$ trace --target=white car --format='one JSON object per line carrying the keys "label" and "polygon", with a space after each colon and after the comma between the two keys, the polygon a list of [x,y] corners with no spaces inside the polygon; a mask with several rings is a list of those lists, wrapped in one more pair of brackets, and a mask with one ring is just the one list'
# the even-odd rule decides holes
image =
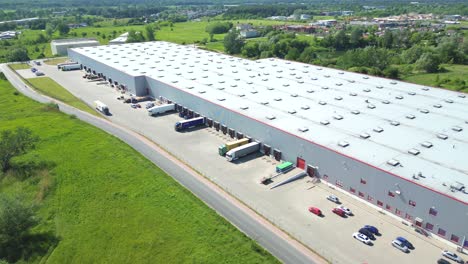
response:
{"label": "white car", "polygon": [[352,234],[353,238],[357,239],[357,240],[362,242],[368,245],[371,244],[371,240],[365,235],[358,232]]}
{"label": "white car", "polygon": [[462,259],[457,255],[456,254],[451,252],[447,250],[443,250],[442,253],[442,255],[450,259],[459,263],[463,263],[464,262],[463,259]]}
{"label": "white car", "polygon": [[409,251],[408,247],[401,242],[402,241],[397,240],[393,240],[392,243],[393,246],[398,249],[406,253],[410,252]]}
{"label": "white car", "polygon": [[327,199],[333,202],[338,204],[339,202],[340,204],[339,198],[334,195],[330,195],[326,197],[328,198]]}
{"label": "white car", "polygon": [[340,209],[344,211],[346,215],[350,216],[353,215],[352,211],[348,208],[342,205],[338,207],[340,208]]}

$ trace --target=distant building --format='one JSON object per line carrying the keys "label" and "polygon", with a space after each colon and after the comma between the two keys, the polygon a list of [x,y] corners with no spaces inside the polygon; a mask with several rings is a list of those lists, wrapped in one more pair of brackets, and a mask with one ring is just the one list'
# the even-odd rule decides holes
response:
{"label": "distant building", "polygon": [[253,29],[249,30],[244,30],[240,31],[240,33],[241,37],[246,38],[252,38],[260,36],[260,33],[256,30]]}
{"label": "distant building", "polygon": [[33,18],[28,18],[16,20],[4,21],[0,21],[0,24],[8,23],[25,24],[25,23],[37,20],[39,20],[38,16]]}
{"label": "distant building", "polygon": [[92,38],[82,38],[78,39],[65,39],[55,40],[51,41],[51,46],[52,54],[55,55],[68,55],[68,49],[71,48],[80,47],[84,47],[99,46],[100,44],[96,39]]}
{"label": "distant building", "polygon": [[312,25],[316,25],[329,27],[333,26],[337,24],[337,20],[331,19],[329,20],[318,20],[317,22],[313,23],[310,24]]}
{"label": "distant building", "polygon": [[126,43],[128,36],[128,32],[121,34],[120,36],[110,41],[109,40],[109,45],[113,45],[122,44]]}
{"label": "distant building", "polygon": [[267,19],[274,20],[287,20],[287,17],[285,16],[270,16],[272,17],[268,17]]}
{"label": "distant building", "polygon": [[301,14],[300,16],[300,20],[308,20],[312,18],[312,16],[307,14]]}
{"label": "distant building", "polygon": [[19,33],[20,35],[20,32],[12,31],[4,31],[6,32],[1,32],[0,35],[0,40],[4,40],[11,39],[15,38]]}
{"label": "distant building", "polygon": [[241,31],[249,30],[253,29],[253,26],[250,24],[240,24],[236,25],[236,30]]}

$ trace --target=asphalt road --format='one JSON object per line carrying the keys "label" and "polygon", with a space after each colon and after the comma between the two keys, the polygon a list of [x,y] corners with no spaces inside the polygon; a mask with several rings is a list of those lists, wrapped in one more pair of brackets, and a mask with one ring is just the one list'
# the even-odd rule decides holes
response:
{"label": "asphalt road", "polygon": [[3,63],[0,68],[12,85],[20,92],[36,101],[43,103],[54,102],[58,104],[61,111],[67,114],[73,114],[79,119],[103,130],[117,137],[135,149],[171,176],[200,199],[235,226],[266,249],[281,261],[285,263],[325,263],[325,261],[303,246],[241,203],[176,159],[156,146],[150,141],[134,132],[110,122],[105,119],[96,117],[69,106],[53,99],[37,93],[25,85],[26,84]]}

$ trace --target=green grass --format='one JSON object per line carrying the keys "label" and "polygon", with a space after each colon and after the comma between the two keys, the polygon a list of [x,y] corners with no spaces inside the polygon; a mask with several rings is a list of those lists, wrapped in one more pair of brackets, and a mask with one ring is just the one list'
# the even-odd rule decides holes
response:
{"label": "green grass", "polygon": [[66,103],[79,109],[85,111],[94,115],[99,116],[99,114],[93,109],[77,98],[60,85],[50,78],[48,77],[40,77],[36,78],[32,78],[25,80],[33,86],[33,88],[46,95]]}
{"label": "green grass", "polygon": [[67,57],[63,58],[59,58],[46,60],[47,61],[43,62],[49,65],[56,65],[60,63],[63,63],[69,60],[69,58]]}
{"label": "green grass", "polygon": [[34,254],[28,262],[35,263],[279,263],[274,258],[215,212],[141,155],[115,137],[84,123],[77,119],[48,108],[21,95],[14,95],[14,90],[6,81],[0,80],[0,116],[1,130],[24,126],[41,138],[35,149],[29,153],[14,160],[14,164],[47,163],[46,167],[21,180],[12,172],[0,176],[0,192],[21,194],[28,200],[36,202],[39,206],[38,214],[42,223],[32,231],[36,233],[52,232],[60,239],[58,245],[47,254],[41,256]]}
{"label": "green grass", "polygon": [[32,67],[26,63],[17,63],[16,64],[12,64],[8,65],[14,70],[30,69]]}
{"label": "green grass", "polygon": [[[438,73],[422,73],[414,74],[407,76],[403,77],[403,80],[414,83],[431,86],[437,86],[436,80],[438,75],[441,83],[440,87],[452,90],[457,90],[463,92],[468,92],[468,65],[442,65],[446,71]],[[465,89],[456,84],[452,82],[443,83],[444,78],[446,80],[452,80],[459,79],[465,82]]]}

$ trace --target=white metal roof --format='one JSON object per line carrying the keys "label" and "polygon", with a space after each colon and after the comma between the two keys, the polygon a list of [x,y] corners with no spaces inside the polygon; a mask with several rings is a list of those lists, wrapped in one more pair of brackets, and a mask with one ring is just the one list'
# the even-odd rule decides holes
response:
{"label": "white metal roof", "polygon": [[78,48],[74,50],[99,62],[134,76],[144,75],[181,89],[187,92],[248,116],[328,148],[463,201],[468,203],[468,194],[450,189],[451,185],[462,183],[468,190],[468,96],[461,93],[328,68],[277,59],[265,59],[253,61],[207,51],[194,47],[165,42],[147,42],[119,45]]}
{"label": "white metal roof", "polygon": [[64,45],[77,44],[88,43],[99,44],[99,43],[96,39],[92,38],[76,38],[74,39],[64,39],[52,40],[51,43],[52,44],[59,46],[57,45]]}

